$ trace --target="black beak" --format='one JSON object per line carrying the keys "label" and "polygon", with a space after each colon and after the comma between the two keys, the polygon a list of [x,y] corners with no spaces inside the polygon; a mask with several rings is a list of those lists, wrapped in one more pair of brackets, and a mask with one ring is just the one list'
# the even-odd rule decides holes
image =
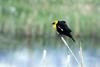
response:
{"label": "black beak", "polygon": [[56,23],[54,22],[51,24],[54,25]]}

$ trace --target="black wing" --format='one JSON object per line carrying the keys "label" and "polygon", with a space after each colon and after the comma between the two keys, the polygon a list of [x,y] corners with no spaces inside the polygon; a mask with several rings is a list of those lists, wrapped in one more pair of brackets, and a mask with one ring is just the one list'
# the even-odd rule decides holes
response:
{"label": "black wing", "polygon": [[58,24],[59,28],[60,28],[64,31],[68,33],[72,32],[71,31],[68,27],[65,21],[58,21]]}

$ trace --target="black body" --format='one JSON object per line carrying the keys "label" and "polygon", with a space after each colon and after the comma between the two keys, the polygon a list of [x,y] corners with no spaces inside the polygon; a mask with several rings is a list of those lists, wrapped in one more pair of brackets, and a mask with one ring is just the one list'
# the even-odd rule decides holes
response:
{"label": "black body", "polygon": [[75,41],[71,34],[71,31],[68,27],[65,21],[58,21],[57,26],[56,24],[57,28],[57,32],[61,35],[65,35],[69,37],[75,42]]}

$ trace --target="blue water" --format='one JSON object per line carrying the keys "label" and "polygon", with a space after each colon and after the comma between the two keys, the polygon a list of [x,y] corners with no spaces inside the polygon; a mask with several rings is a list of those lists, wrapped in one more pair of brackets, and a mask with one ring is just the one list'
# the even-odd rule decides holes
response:
{"label": "blue water", "polygon": [[[79,67],[79,66],[72,55],[69,51],[67,47],[64,45],[62,41],[57,41],[55,42],[51,40],[47,40],[45,43],[42,39],[38,40],[38,42],[34,40],[32,43],[32,46],[31,51],[28,47],[27,49],[26,43],[24,40],[23,43],[20,44],[24,44],[26,45],[21,45],[14,50],[15,49],[11,49],[7,51],[6,49],[5,49],[1,51],[0,52],[0,67]],[[82,43],[83,53],[83,57],[84,67],[100,67],[100,42],[96,42],[95,40],[83,40]],[[79,50],[78,46],[77,49],[74,44],[75,43],[70,43],[70,40],[68,43],[71,48],[75,54],[79,62],[80,62]],[[15,43],[17,45],[21,43]],[[56,44],[58,45],[55,45]]]}
{"label": "blue water", "polygon": [[[51,50],[53,51],[47,50],[45,58],[44,58],[42,63],[41,61],[43,57],[43,52],[41,51],[33,51],[32,54],[28,53],[29,52],[25,49],[21,49],[23,50],[19,50],[12,53],[0,53],[0,67],[30,67],[28,66],[33,67],[66,67],[68,65],[71,67],[78,67],[78,65],[73,57],[70,53],[68,54],[65,53],[60,51],[55,51]],[[87,53],[83,52],[84,63],[85,67],[99,67],[100,63],[99,65],[100,61],[100,57],[92,55],[87,52],[85,52]]]}

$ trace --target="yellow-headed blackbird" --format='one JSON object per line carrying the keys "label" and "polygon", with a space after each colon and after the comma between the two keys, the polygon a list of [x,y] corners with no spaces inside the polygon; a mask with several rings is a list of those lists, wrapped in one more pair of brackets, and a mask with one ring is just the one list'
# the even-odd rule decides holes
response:
{"label": "yellow-headed blackbird", "polygon": [[75,42],[75,41],[71,34],[71,28],[70,30],[66,23],[67,22],[63,21],[55,20],[52,24],[54,29],[61,35],[65,35],[69,37]]}

